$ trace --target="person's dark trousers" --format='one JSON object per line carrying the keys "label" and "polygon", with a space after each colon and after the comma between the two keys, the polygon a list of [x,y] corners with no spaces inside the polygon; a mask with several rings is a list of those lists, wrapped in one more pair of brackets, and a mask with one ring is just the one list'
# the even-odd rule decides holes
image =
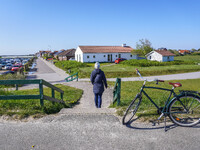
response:
{"label": "person's dark trousers", "polygon": [[96,93],[98,94],[94,93],[95,97],[95,104],[97,108],[101,108],[102,98],[102,93]]}

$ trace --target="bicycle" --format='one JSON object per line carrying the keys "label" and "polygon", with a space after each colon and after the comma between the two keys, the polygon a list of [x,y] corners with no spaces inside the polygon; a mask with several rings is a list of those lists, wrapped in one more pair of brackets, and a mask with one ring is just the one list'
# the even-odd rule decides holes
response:
{"label": "bicycle", "polygon": [[[174,90],[175,88],[183,86],[180,82],[174,83],[169,82],[170,85],[172,85],[172,89],[163,88],[151,86],[146,86],[146,82],[151,82],[155,81],[157,85],[160,82],[164,82],[164,80],[156,80],[158,79],[152,80],[148,80],[143,78],[140,73],[138,69],[135,69],[137,73],[144,82],[140,90],[140,91],[132,101],[128,107],[123,117],[122,122],[125,126],[125,124],[129,124],[135,120],[134,117],[142,101],[142,99],[143,95],[147,97],[148,100],[156,107],[158,114],[161,113],[157,120],[159,121],[164,115],[165,130],[166,132],[166,117],[169,116],[170,120],[176,124],[180,126],[188,127],[197,125],[200,121],[200,96],[199,98],[200,93],[199,93],[195,91],[180,91],[180,94],[176,94]],[[165,103],[164,107],[159,107],[145,91],[144,89],[148,89],[154,89],[166,91],[169,91],[170,93]],[[172,98],[170,97],[173,96]]]}

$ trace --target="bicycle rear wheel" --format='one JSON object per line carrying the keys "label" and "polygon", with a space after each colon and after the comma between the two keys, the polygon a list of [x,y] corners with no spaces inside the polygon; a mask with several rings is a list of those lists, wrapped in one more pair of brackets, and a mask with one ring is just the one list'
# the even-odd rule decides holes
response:
{"label": "bicycle rear wheel", "polygon": [[133,118],[138,109],[142,99],[138,94],[133,101],[131,103],[127,109],[123,117],[122,122],[123,124],[127,124],[130,123],[130,122]]}
{"label": "bicycle rear wheel", "polygon": [[200,122],[200,99],[196,96],[192,94],[188,94],[190,95],[187,95],[179,97],[179,99],[174,99],[169,106],[169,116],[172,121],[176,124],[187,127],[196,125],[197,124]]}

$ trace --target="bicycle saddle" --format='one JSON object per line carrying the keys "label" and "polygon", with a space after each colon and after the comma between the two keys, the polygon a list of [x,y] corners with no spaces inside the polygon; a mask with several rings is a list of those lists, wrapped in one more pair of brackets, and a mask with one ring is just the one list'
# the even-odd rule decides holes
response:
{"label": "bicycle saddle", "polygon": [[169,84],[173,86],[174,88],[179,87],[183,86],[182,85],[182,84],[178,82],[174,83],[169,82]]}

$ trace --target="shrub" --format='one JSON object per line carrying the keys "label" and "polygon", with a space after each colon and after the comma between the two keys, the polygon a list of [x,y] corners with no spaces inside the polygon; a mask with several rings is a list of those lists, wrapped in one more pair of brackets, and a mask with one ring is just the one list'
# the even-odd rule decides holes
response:
{"label": "shrub", "polygon": [[79,68],[83,67],[87,67],[87,64],[80,62],[74,61],[70,61],[66,60],[68,61],[59,61],[55,62],[55,65],[60,68],[66,71],[68,71],[70,68],[72,74],[73,73],[74,73],[78,71],[79,69]]}
{"label": "shrub", "polygon": [[9,74],[5,75],[2,75],[0,76],[0,80],[21,80],[25,79],[25,76],[20,74]]}

